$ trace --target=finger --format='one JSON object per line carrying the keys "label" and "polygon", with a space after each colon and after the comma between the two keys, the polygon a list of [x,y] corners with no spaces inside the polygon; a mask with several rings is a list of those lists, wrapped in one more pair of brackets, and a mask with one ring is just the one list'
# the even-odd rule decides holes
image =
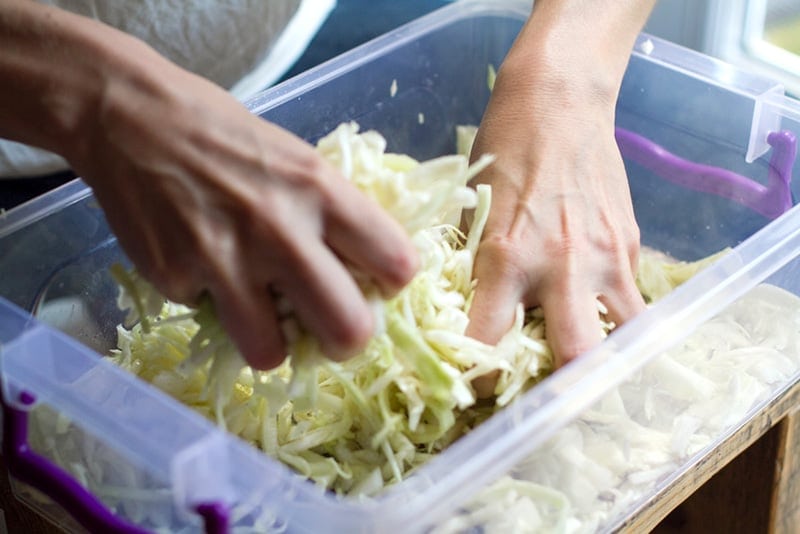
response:
{"label": "finger", "polygon": [[286,348],[274,302],[266,288],[244,290],[240,284],[235,287],[226,287],[212,292],[216,312],[221,324],[233,341],[248,364],[257,369],[270,369],[280,364],[286,356]]}
{"label": "finger", "polygon": [[[491,273],[491,261],[485,261],[476,264],[475,275],[477,284],[469,312],[470,319],[465,333],[471,337],[489,344],[496,344],[508,330],[514,321],[517,305],[520,301],[522,293],[516,277],[504,277],[497,272]],[[471,382],[478,398],[488,398],[492,396],[500,374],[496,371],[476,378]]]}
{"label": "finger", "polygon": [[326,221],[326,240],[334,251],[377,283],[383,293],[387,296],[391,296],[401,289],[412,279],[418,268],[419,262],[413,243],[400,224],[393,219],[376,204],[353,187],[344,197],[338,197],[348,201],[335,203],[333,211]]}
{"label": "finger", "polygon": [[523,293],[521,286],[515,277],[503,276],[501,268],[496,268],[494,273],[490,273],[492,267],[485,262],[476,265],[475,276],[477,283],[469,312],[469,322],[466,332],[469,336],[488,344],[496,344],[508,330],[514,320],[517,306],[521,301]]}
{"label": "finger", "polygon": [[557,368],[562,366],[571,361],[584,352],[599,344],[602,338],[602,331],[597,308],[596,297],[589,291],[583,288],[568,289],[560,291],[556,288],[552,288],[541,296],[541,304],[545,318],[546,337],[554,353],[555,364]]}
{"label": "finger", "polygon": [[617,290],[606,296],[601,296],[600,300],[607,309],[607,318],[614,322],[618,326],[626,322],[638,314],[646,309],[646,304],[642,296],[633,279],[632,278],[620,282]]}
{"label": "finger", "polygon": [[295,268],[275,283],[291,304],[292,309],[303,326],[317,338],[324,353],[332,359],[341,360],[353,355],[364,347],[374,333],[374,323],[371,311],[354,279],[341,262],[324,244],[317,241],[316,245],[308,244],[295,252],[302,255],[295,263]]}

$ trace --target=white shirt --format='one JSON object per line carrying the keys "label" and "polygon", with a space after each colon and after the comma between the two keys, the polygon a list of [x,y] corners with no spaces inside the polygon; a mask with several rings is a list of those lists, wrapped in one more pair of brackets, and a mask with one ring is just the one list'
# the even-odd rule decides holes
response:
{"label": "white shirt", "polygon": [[[236,97],[242,100],[274,83],[300,56],[335,4],[335,0],[38,0],[106,23],[141,39],[179,66],[209,79],[229,90]],[[0,139],[0,176],[29,176],[42,175],[67,169],[67,162],[57,155],[38,149]]]}

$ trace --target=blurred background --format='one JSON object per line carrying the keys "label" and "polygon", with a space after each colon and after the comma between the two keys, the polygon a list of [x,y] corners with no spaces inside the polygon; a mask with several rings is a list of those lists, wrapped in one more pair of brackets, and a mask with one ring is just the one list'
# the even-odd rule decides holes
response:
{"label": "blurred background", "polygon": [[[644,31],[782,81],[789,92],[795,96],[800,95],[800,0],[659,0]],[[291,76],[439,7],[452,2],[452,0],[338,0],[337,6],[306,53],[286,75]]]}
{"label": "blurred background", "polygon": [[781,81],[790,95],[800,97],[800,0],[659,0],[644,31],[732,63],[746,69]]}
{"label": "blurred background", "polygon": [[[800,0],[659,0],[645,28],[648,33],[735,64],[742,68],[780,81],[791,96],[800,97]],[[282,78],[287,79],[343,52],[453,1],[449,0],[338,0],[337,5],[305,52]],[[4,180],[0,189],[0,209],[9,209],[74,177],[70,172],[34,179]]]}

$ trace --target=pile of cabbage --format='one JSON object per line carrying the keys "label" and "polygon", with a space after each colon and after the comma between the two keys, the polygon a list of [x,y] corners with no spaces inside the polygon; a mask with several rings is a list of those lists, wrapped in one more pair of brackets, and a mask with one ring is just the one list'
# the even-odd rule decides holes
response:
{"label": "pile of cabbage", "polygon": [[671,349],[655,358],[557,433],[504,476],[478,494],[453,515],[433,529],[433,534],[451,534],[474,530],[486,533],[527,532],[595,533],[616,531],[628,518],[628,514],[644,508],[658,492],[712,453],[723,439],[751,417],[759,407],[773,400],[775,393],[800,378],[800,297],[776,286],[761,283]]}
{"label": "pile of cabbage", "polygon": [[[489,186],[469,187],[467,182],[491,162],[489,157],[470,165],[467,155],[475,129],[458,130],[458,153],[419,163],[406,155],[386,153],[386,140],[375,131],[360,132],[356,123],[343,124],[318,142],[317,150],[405,227],[422,258],[418,275],[392,300],[373,299],[378,330],[364,352],[340,364],[323,357],[312,337],[302,332],[296,324],[285,324],[291,354],[279,368],[266,372],[249,369],[217,321],[210,301],[195,310],[167,301],[134,272],[118,269],[114,272],[121,286],[120,306],[131,310],[129,326],[118,326],[118,349],[110,356],[113,361],[319,484],[342,495],[374,495],[387,485],[402,481],[410,472],[547,375],[553,369],[553,356],[545,338],[541,311],[518,309],[513,327],[495,347],[465,336],[469,307],[475,285],[472,275],[473,261],[492,197]],[[650,259],[640,278],[643,294],[657,297],[692,275],[702,264],[670,264]],[[474,378],[492,372],[499,376],[492,399],[479,401],[471,384]],[[466,234],[459,228],[463,210],[474,210],[473,224]],[[608,333],[614,326],[598,316],[598,324]]]}

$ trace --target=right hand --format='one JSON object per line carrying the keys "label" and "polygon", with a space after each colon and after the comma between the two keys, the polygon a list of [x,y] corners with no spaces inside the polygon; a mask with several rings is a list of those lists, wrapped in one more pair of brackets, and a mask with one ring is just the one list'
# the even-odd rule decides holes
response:
{"label": "right hand", "polygon": [[[476,177],[475,182],[492,184],[492,206],[477,254],[473,273],[478,282],[472,302],[467,334],[487,343],[497,343],[512,325],[517,307],[541,307],[545,320],[545,333],[558,368],[600,343],[602,332],[597,302],[607,309],[605,319],[619,326],[645,309],[645,303],[635,283],[640,239],[624,165],[614,137],[615,113],[621,83],[635,39],[653,7],[654,0],[611,0],[589,3],[578,0],[537,0],[528,20],[502,64],[472,151],[472,158],[491,152],[497,161]],[[480,397],[493,395],[498,374],[478,378],[472,383]]]}
{"label": "right hand", "polygon": [[68,158],[78,173],[91,185],[120,243],[139,271],[170,300],[193,305],[204,292],[212,297],[220,321],[250,365],[263,369],[277,366],[287,353],[276,308],[276,295],[286,299],[303,326],[317,337],[325,353],[334,358],[346,357],[364,346],[374,332],[372,315],[360,288],[350,273],[351,267],[370,278],[387,296],[395,293],[413,277],[418,261],[412,244],[402,227],[322,159],[312,147],[286,131],[255,116],[222,89],[167,62],[144,46],[145,61],[135,62],[135,69],[108,71],[96,116],[89,120],[86,135],[75,144]]}

